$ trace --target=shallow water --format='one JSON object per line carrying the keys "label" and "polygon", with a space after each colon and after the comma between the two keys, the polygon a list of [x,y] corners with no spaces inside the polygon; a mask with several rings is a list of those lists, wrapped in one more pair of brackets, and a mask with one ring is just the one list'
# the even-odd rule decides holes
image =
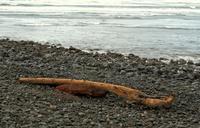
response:
{"label": "shallow water", "polygon": [[124,53],[126,54],[131,53],[145,57],[158,57],[179,58],[192,59],[190,60],[200,61],[200,1],[194,0],[143,0],[141,3],[141,0],[91,0],[65,0],[19,0],[15,1],[11,0],[0,0],[0,38],[8,37],[14,39],[20,39],[39,41],[47,41],[53,43],[61,43],[64,47],[74,46],[85,50],[94,49],[101,51],[107,51],[107,50]]}

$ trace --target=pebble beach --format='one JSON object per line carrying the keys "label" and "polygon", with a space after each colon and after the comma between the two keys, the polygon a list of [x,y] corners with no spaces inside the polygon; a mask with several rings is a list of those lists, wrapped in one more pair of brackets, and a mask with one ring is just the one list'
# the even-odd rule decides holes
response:
{"label": "pebble beach", "polygon": [[[89,53],[73,47],[65,48],[59,45],[55,45],[46,43],[42,44],[31,41],[17,41],[6,39],[1,39],[0,42],[0,126],[3,128],[21,127],[19,128],[33,127],[52,128],[57,127],[66,128],[70,127],[103,128],[138,127],[145,128],[196,128],[200,127],[200,121],[199,117],[200,113],[200,63],[195,63],[181,59],[179,60],[168,60],[164,58],[152,59],[142,58],[133,54],[125,55],[110,52],[104,53]],[[127,103],[124,99],[109,92],[104,98],[95,98],[84,96],[76,96],[54,90],[53,86],[24,84],[17,82],[17,78],[22,77],[42,77],[65,78],[80,79],[103,82],[125,85],[138,88],[148,94],[153,95],[166,95],[173,94],[176,98],[172,106],[168,108],[151,108],[144,106],[131,103]]]}

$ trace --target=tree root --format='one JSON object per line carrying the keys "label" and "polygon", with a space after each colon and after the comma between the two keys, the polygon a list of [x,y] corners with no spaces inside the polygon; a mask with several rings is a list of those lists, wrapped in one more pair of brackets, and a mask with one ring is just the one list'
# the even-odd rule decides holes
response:
{"label": "tree root", "polygon": [[125,86],[118,85],[106,83],[89,81],[87,80],[64,79],[54,78],[19,78],[19,82],[24,82],[34,84],[46,84],[59,85],[61,86],[57,86],[56,89],[70,93],[75,94],[84,94],[92,96],[104,96],[106,95],[106,91],[112,92],[119,96],[126,98],[128,101],[132,101],[135,103],[142,104],[151,107],[159,107],[163,106],[166,107],[170,106],[173,102],[174,100],[174,96],[168,96],[156,98],[151,96],[149,96],[137,89],[125,87]]}

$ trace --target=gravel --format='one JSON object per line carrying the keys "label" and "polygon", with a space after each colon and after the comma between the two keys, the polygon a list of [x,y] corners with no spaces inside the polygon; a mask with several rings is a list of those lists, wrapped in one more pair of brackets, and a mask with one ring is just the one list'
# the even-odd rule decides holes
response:
{"label": "gravel", "polygon": [[[200,127],[200,66],[199,62],[196,64],[190,61],[182,60],[168,60],[164,58],[154,59],[141,58],[132,54],[125,56],[121,54],[108,52],[103,54],[95,53],[88,53],[72,47],[68,49],[59,46],[39,43],[31,41],[15,41],[3,38],[0,42],[0,126],[3,128],[21,127],[19,128],[34,127],[48,128],[63,127],[84,127],[88,128],[101,127],[116,128],[125,127],[150,128],[154,127],[165,128],[196,128]],[[80,96],[76,96],[57,91],[51,86],[39,85],[21,84],[16,81],[21,76],[26,76],[61,77],[78,79],[82,79],[119,84],[124,84],[136,87],[151,95],[162,95],[173,94],[177,97],[174,103],[170,108],[151,108],[140,105],[127,103],[125,100],[111,93],[103,98],[95,98]],[[170,63],[163,63],[167,61]]]}

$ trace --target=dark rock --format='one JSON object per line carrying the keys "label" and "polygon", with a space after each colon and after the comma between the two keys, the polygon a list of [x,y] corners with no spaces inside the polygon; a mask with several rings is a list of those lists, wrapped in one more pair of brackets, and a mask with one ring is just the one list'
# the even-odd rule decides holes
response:
{"label": "dark rock", "polygon": [[189,65],[193,65],[194,63],[192,60],[188,60],[187,64]]}
{"label": "dark rock", "polygon": [[195,63],[196,66],[200,66],[200,63]]}
{"label": "dark rock", "polygon": [[137,68],[139,69],[137,70],[143,70],[147,67],[143,66],[145,65],[139,64]]}
{"label": "dark rock", "polygon": [[70,52],[72,52],[77,53],[82,51],[79,49],[73,48],[75,47],[70,46],[69,48]]}
{"label": "dark rock", "polygon": [[159,58],[159,60],[169,60],[166,58],[161,58],[163,57]]}
{"label": "dark rock", "polygon": [[5,57],[9,57],[9,53],[5,51],[1,51],[0,54],[0,56],[4,58]]}
{"label": "dark rock", "polygon": [[125,57],[121,54],[117,53],[107,52],[107,55],[113,58],[118,58]]}

